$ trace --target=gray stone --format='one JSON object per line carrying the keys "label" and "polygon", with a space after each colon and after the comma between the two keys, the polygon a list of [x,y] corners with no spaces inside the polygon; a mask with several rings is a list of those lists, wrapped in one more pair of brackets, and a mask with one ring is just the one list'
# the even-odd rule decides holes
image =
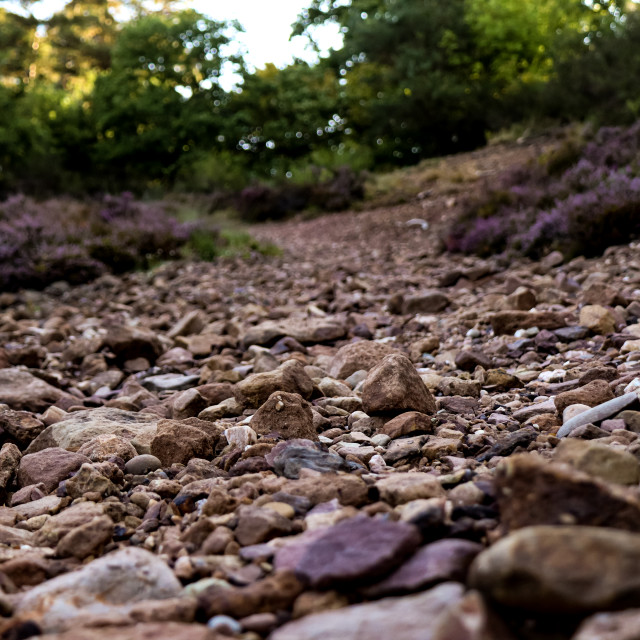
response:
{"label": "gray stone", "polygon": [[145,475],[150,472],[161,468],[162,464],[158,458],[149,454],[145,454],[134,457],[125,464],[125,472],[129,474],[138,475]]}
{"label": "gray stone", "polygon": [[570,420],[559,429],[556,437],[566,437],[577,427],[591,423],[596,423],[615,415],[638,401],[638,395],[634,392],[632,392],[608,401],[578,415]]}
{"label": "gray stone", "polygon": [[297,439],[280,443],[265,456],[266,460],[274,469],[277,474],[292,479],[298,479],[301,469],[310,469],[323,473],[342,471],[349,471],[350,467],[341,456],[331,452],[325,451],[316,443],[309,440]]}

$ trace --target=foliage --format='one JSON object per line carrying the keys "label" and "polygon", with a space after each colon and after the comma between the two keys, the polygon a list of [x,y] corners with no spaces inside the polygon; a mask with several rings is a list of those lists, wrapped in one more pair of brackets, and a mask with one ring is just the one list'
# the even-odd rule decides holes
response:
{"label": "foliage", "polygon": [[640,121],[629,128],[604,127],[577,152],[574,140],[559,152],[550,156],[544,164],[516,168],[506,173],[467,205],[461,217],[452,228],[446,242],[449,251],[488,255],[506,250],[536,257],[551,249],[560,249],[568,258],[580,255],[592,256],[600,254],[610,245],[626,242],[640,235]]}

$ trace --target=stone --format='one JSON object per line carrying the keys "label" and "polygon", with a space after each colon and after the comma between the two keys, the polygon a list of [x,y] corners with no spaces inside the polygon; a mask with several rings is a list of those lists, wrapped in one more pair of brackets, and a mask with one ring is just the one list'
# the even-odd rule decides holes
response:
{"label": "stone", "polygon": [[577,416],[589,410],[591,406],[583,404],[572,404],[565,407],[562,413],[562,420],[563,424],[568,422]]}
{"label": "stone", "polygon": [[238,416],[242,414],[243,410],[243,406],[235,397],[230,397],[215,405],[210,406],[202,410],[198,415],[199,419],[213,421],[225,418]]}
{"label": "stone", "polygon": [[198,416],[201,412],[207,408],[208,404],[207,400],[201,395],[197,389],[193,388],[185,391],[179,392],[172,396],[170,401],[171,417],[177,420],[185,419]]}
{"label": "stone", "polygon": [[251,420],[251,427],[258,435],[266,435],[272,433],[278,433],[282,438],[287,439],[299,438],[313,440],[317,440],[318,436],[313,425],[313,417],[310,405],[298,393],[274,392],[269,397],[253,416]]}
{"label": "stone", "polygon": [[497,456],[508,456],[514,452],[518,447],[527,448],[529,444],[536,440],[538,436],[538,432],[533,426],[526,426],[519,430],[501,435],[496,443],[492,446],[488,450],[477,457],[478,462],[486,462]]}
{"label": "stone", "polygon": [[5,489],[12,479],[18,468],[22,455],[17,446],[11,443],[5,443],[0,451],[0,489]]}
{"label": "stone", "polygon": [[388,344],[365,340],[360,340],[341,347],[333,358],[328,372],[330,377],[340,380],[344,380],[356,372],[363,370],[368,371],[379,363],[385,356],[396,352],[397,350]]}
{"label": "stone", "polygon": [[560,442],[554,453],[554,460],[558,462],[564,462],[579,470],[608,482],[626,485],[638,485],[640,481],[640,461],[631,453],[592,441],[573,439],[565,439]]}
{"label": "stone", "polygon": [[523,423],[536,416],[548,413],[553,413],[557,410],[553,399],[549,399],[549,400],[542,402],[529,405],[515,411],[512,417],[519,422]]}
{"label": "stone", "polygon": [[16,411],[0,408],[0,429],[21,446],[27,445],[41,433],[45,429],[45,424],[30,413],[25,411]]}
{"label": "stone", "polygon": [[238,542],[243,546],[258,544],[269,540],[275,537],[286,535],[292,532],[293,528],[291,521],[274,510],[268,508],[264,508],[252,506],[241,506],[237,512],[238,522],[235,532],[235,536]]}
{"label": "stone", "polygon": [[240,447],[243,451],[249,446],[257,442],[257,434],[252,428],[246,425],[239,425],[241,426],[231,427],[225,430],[223,435],[224,435],[228,443]]}
{"label": "stone", "polygon": [[530,289],[526,287],[520,286],[513,292],[507,296],[506,301],[507,307],[512,310],[524,311],[528,311],[536,306],[537,299],[535,293]]}
{"label": "stone", "polygon": [[114,616],[131,604],[146,600],[161,600],[178,597],[182,588],[180,583],[165,562],[149,552],[139,548],[128,547],[97,559],[77,570],[54,578],[29,590],[16,606],[15,615],[35,621],[47,634],[73,627],[75,619],[91,614],[107,617]]}
{"label": "stone", "polygon": [[401,353],[386,356],[383,360],[370,371],[363,386],[362,397],[365,413],[416,411],[425,414],[433,414],[436,410],[435,400],[416,371],[410,360]]}
{"label": "stone", "polygon": [[138,358],[143,358],[152,363],[161,355],[163,350],[160,341],[154,333],[146,329],[135,327],[116,326],[111,328],[105,338],[105,344],[115,355],[121,362]]}
{"label": "stone", "polygon": [[[57,513],[62,505],[62,498],[53,495],[45,496],[44,495],[31,501],[21,503],[12,501],[13,511],[26,519],[46,514],[51,515]],[[31,489],[35,486],[31,484]],[[34,485],[38,487],[43,485]],[[14,498],[18,493],[17,491]]]}
{"label": "stone", "polygon": [[640,500],[625,493],[622,487],[608,484],[575,469],[566,464],[548,462],[532,454],[522,454],[509,457],[496,470],[495,489],[501,516],[501,525],[507,531],[535,525],[555,525],[574,524],[609,527],[640,532]]}
{"label": "stone", "polygon": [[83,560],[89,556],[95,554],[106,544],[111,541],[114,529],[114,522],[107,516],[98,516],[90,521],[71,530],[60,539],[56,547],[56,555],[60,557],[73,557],[79,560]]}
{"label": "stone", "polygon": [[162,465],[167,467],[175,463],[186,464],[193,458],[209,458],[213,457],[215,442],[213,437],[199,428],[174,420],[160,420],[157,424],[157,432],[150,444],[150,453],[161,461]]}
{"label": "stone", "polygon": [[420,543],[420,537],[416,528],[406,523],[371,519],[365,516],[358,516],[343,521],[331,527],[303,553],[295,568],[295,573],[313,588],[326,588],[339,584],[348,584],[385,575],[401,561],[413,553]]}
{"label": "stone", "polygon": [[409,352],[411,359],[415,362],[420,361],[424,354],[430,354],[438,350],[441,342],[437,336],[432,335],[421,339],[420,339],[412,343],[409,348]]}
{"label": "stone", "polygon": [[408,560],[395,571],[383,580],[363,590],[364,595],[369,598],[376,598],[415,592],[438,583],[450,581],[465,583],[469,567],[476,556],[483,550],[483,546],[475,542],[459,539],[443,539],[422,547]]}
{"label": "stone", "polygon": [[74,476],[65,482],[66,493],[72,498],[79,498],[88,493],[96,493],[103,497],[114,495],[118,495],[118,489],[111,481],[90,464],[84,463]]}
{"label": "stone", "polygon": [[86,628],[72,629],[62,633],[48,634],[47,640],[103,640],[107,637],[111,640],[220,640],[220,635],[204,626],[199,624],[189,624],[170,621],[168,622],[150,622],[138,623],[126,626],[102,626],[94,628]]}
{"label": "stone", "polygon": [[42,483],[46,492],[49,493],[58,487],[59,482],[68,478],[70,474],[76,471],[85,463],[91,462],[87,457],[58,447],[54,447],[25,455],[21,458],[17,474],[18,482],[21,487]]}
{"label": "stone", "polygon": [[59,401],[73,399],[70,395],[22,369],[18,368],[5,368],[0,370],[0,403],[4,403],[14,410],[23,410],[33,412],[40,412]]}
{"label": "stone", "polygon": [[409,473],[405,474],[398,474],[392,475],[377,481],[375,486],[380,495],[380,499],[394,506],[420,499],[424,499],[445,496],[446,494],[437,477],[426,473]]}
{"label": "stone", "polygon": [[0,524],[0,545],[5,545],[15,547],[19,547],[23,545],[27,545],[31,546],[34,545],[35,538],[35,534],[29,531]]}
{"label": "stone", "polygon": [[624,421],[627,429],[635,433],[640,433],[640,411],[625,410],[616,415],[615,417]]}
{"label": "stone", "polygon": [[490,369],[493,365],[493,359],[489,356],[477,350],[463,350],[458,353],[455,358],[455,364],[457,368],[466,371],[474,371],[477,366],[483,367],[485,369]]}
{"label": "stone", "polygon": [[320,483],[317,477],[309,477],[296,480],[290,480],[282,486],[277,489],[292,495],[306,498],[310,501],[311,505],[315,505],[336,500],[344,506],[362,506],[368,499],[368,488],[361,478],[350,475],[326,474]]}
{"label": "stone", "polygon": [[170,373],[150,376],[142,380],[142,385],[151,391],[159,392],[166,391],[182,391],[188,389],[197,385],[200,377],[196,375],[187,375]]}
{"label": "stone", "polygon": [[162,462],[155,456],[148,454],[144,454],[142,455],[137,455],[125,464],[125,472],[129,474],[138,475],[145,475],[162,467]]}
{"label": "stone", "polygon": [[558,394],[555,398],[555,405],[559,414],[562,414],[565,408],[571,405],[577,404],[581,404],[593,407],[604,403],[615,398],[608,383],[603,380],[594,380],[577,389]]}
{"label": "stone", "polygon": [[[638,606],[640,602],[640,534],[613,529],[582,526],[536,526],[522,529],[500,540],[490,548],[477,556],[470,570],[470,585],[501,605],[532,612],[562,614],[587,613],[619,606]],[[606,561],[606,571],[602,570]]]}
{"label": "stone", "polygon": [[205,590],[198,598],[199,609],[209,617],[217,615],[227,615],[237,619],[260,613],[276,612],[289,609],[297,597],[302,593],[304,586],[296,576],[290,571],[277,571],[268,577],[240,589],[214,585]]}
{"label": "stone", "polygon": [[477,380],[466,380],[461,378],[451,377],[444,377],[438,385],[437,389],[443,396],[466,396],[476,398],[480,398],[481,385]]}
{"label": "stone", "polygon": [[433,425],[430,417],[422,413],[411,411],[399,415],[385,423],[379,432],[393,439],[412,434],[413,433],[433,433]]}
{"label": "stone", "polygon": [[638,395],[634,392],[632,392],[608,401],[589,410],[581,413],[570,420],[559,429],[557,435],[560,438],[570,435],[575,428],[588,424],[600,422],[617,414],[638,402]]}
{"label": "stone", "polygon": [[438,313],[444,310],[451,302],[447,296],[439,291],[435,290],[429,290],[420,292],[404,298],[402,306],[402,313],[405,315],[428,314]]}
{"label": "stone", "polygon": [[579,324],[589,329],[595,333],[603,335],[609,334],[615,332],[615,319],[612,313],[606,308],[600,305],[586,305],[580,310],[579,319]]}
{"label": "stone", "polygon": [[79,502],[48,518],[42,527],[37,531],[36,538],[39,546],[44,546],[55,547],[60,540],[71,531],[95,519],[104,515],[104,510],[98,503],[88,502]]}
{"label": "stone", "polygon": [[313,383],[305,371],[303,365],[296,360],[288,360],[274,371],[252,374],[237,384],[237,389],[251,407],[257,408],[264,404],[275,391],[298,394],[306,399],[310,398],[313,392]]}
{"label": "stone", "polygon": [[640,626],[640,609],[629,609],[629,610],[618,612],[598,613],[588,618],[581,624],[572,640],[637,640]]}
{"label": "stone", "polygon": [[493,330],[496,335],[512,335],[519,329],[527,329],[535,327],[541,330],[552,330],[561,328],[566,326],[566,321],[562,315],[554,312],[501,311],[494,314],[490,317],[490,322]]}
{"label": "stone", "polygon": [[71,451],[76,451],[83,445],[99,435],[110,434],[120,436],[130,441],[138,453],[150,453],[150,447],[151,441],[155,435],[159,417],[146,413],[139,413],[112,408],[101,407],[96,409],[75,412],[66,419],[47,427],[29,446],[26,453],[33,453],[49,447],[58,447]]}
{"label": "stone", "polygon": [[309,469],[322,473],[328,473],[340,471],[349,471],[350,467],[341,456],[331,452],[325,451],[317,444],[309,440],[296,440],[280,443],[265,456],[266,460],[278,475],[293,479],[299,478],[302,469]]}
{"label": "stone", "polygon": [[134,458],[137,454],[136,450],[127,438],[113,434],[99,435],[85,443],[78,449],[77,453],[85,456],[93,462],[101,462],[106,461],[115,456],[126,462]]}
{"label": "stone", "polygon": [[286,624],[279,628],[270,636],[270,640],[369,640],[373,638],[392,638],[396,640],[445,640],[452,638],[463,640],[506,640],[510,637],[489,614],[483,602],[476,592],[464,596],[464,586],[454,583],[446,583],[417,595],[385,599],[312,614]]}

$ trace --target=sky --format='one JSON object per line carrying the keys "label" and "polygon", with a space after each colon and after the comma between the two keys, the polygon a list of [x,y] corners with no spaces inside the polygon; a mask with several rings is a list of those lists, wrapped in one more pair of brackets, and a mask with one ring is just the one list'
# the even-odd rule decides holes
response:
{"label": "sky", "polygon": [[[272,62],[279,66],[284,66],[297,57],[311,62],[317,59],[315,52],[308,47],[306,39],[299,37],[289,40],[291,25],[296,19],[300,12],[310,4],[310,0],[277,0],[270,2],[263,0],[186,0],[183,5],[197,10],[216,20],[238,20],[243,26],[246,32],[238,35],[238,44],[246,50],[245,60],[251,67],[262,67],[267,63]],[[315,31],[314,37],[322,50],[340,46],[341,41],[337,26],[328,26]],[[64,0],[42,0],[33,5],[32,9],[38,17],[49,15],[64,5]],[[17,6],[10,1],[0,2],[0,6]]]}

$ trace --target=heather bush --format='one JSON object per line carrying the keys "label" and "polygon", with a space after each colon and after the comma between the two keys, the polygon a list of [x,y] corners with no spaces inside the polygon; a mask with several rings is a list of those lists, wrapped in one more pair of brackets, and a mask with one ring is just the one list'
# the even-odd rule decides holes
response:
{"label": "heather bush", "polygon": [[561,250],[568,258],[580,255],[592,256],[600,254],[609,246],[630,241],[640,235],[640,122],[629,128],[604,127],[580,146],[574,140],[537,164],[514,168],[498,177],[491,185],[487,184],[480,194],[467,201],[459,218],[450,230],[445,242],[448,251],[489,255],[506,251],[537,257],[552,249]]}
{"label": "heather bush", "polygon": [[138,268],[145,268],[154,262],[179,257],[181,247],[187,244],[198,226],[194,223],[181,223],[166,214],[160,206],[136,202],[130,193],[119,196],[109,196],[99,203],[81,203],[76,201],[59,199],[39,203],[23,196],[13,196],[0,205],[0,290],[14,290],[21,287],[40,288],[58,280],[66,280],[74,284],[88,281],[107,271],[118,273]]}

